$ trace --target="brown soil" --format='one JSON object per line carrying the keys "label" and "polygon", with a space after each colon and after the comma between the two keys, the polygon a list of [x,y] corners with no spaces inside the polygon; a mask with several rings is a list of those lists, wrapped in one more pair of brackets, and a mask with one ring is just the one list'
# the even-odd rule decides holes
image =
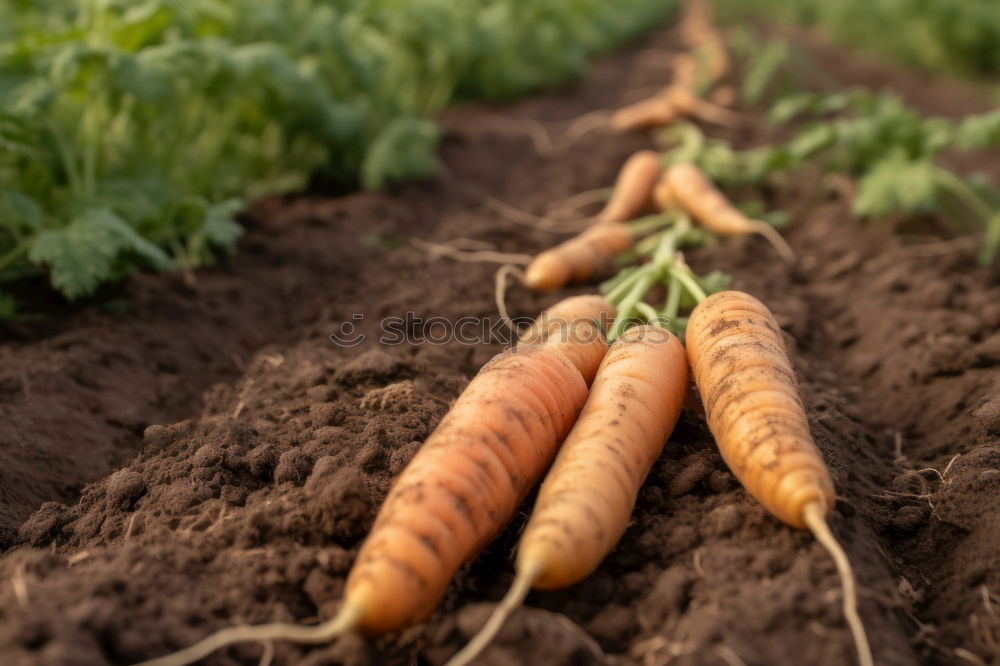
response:
{"label": "brown soil", "polygon": [[[492,266],[431,258],[399,241],[474,238],[506,252],[537,251],[559,236],[514,224],[483,205],[487,193],[538,214],[551,202],[610,183],[623,160],[649,139],[591,134],[563,154],[542,158],[505,117],[537,119],[556,132],[581,113],[634,99],[669,75],[640,51],[672,44],[662,33],[595,66],[585,83],[501,109],[467,108],[449,113],[442,155],[448,172],[439,182],[410,185],[390,195],[304,196],[259,202],[248,214],[249,233],[238,258],[189,282],[163,276],[135,279],[110,306],[90,305],[42,325],[12,328],[0,368],[0,534],[7,549],[0,566],[0,663],[52,666],[122,664],[163,654],[234,622],[311,621],[335,610],[347,569],[387,488],[474,372],[503,345],[379,345],[377,322],[386,316],[492,316]],[[771,203],[793,211],[795,223],[787,235],[800,259],[795,270],[783,266],[760,239],[744,239],[691,254],[695,269],[720,269],[771,306],[788,336],[814,435],[833,471],[840,497],[832,522],[861,580],[861,613],[881,665],[996,663],[1000,650],[1000,281],[954,244],[913,245],[886,226],[862,225],[848,215],[845,202],[805,176],[800,188]],[[640,495],[634,519],[618,548],[592,577],[565,591],[532,594],[481,661],[492,664],[600,662],[593,640],[608,659],[626,664],[852,664],[852,646],[840,613],[840,588],[831,562],[810,536],[771,519],[734,481],[717,454],[700,413],[686,412]],[[442,663],[471,635],[511,580],[511,555],[524,515],[456,578],[438,612],[425,626],[375,641],[348,636],[327,647],[274,646],[274,664]],[[263,647],[245,644],[213,655],[206,664],[258,664]],[[532,315],[556,298],[513,289],[508,303],[520,315]],[[894,80],[890,69],[852,61],[841,82]],[[349,321],[369,336],[357,347],[338,347],[328,338]],[[761,130],[752,127],[737,138],[754,142]]]}

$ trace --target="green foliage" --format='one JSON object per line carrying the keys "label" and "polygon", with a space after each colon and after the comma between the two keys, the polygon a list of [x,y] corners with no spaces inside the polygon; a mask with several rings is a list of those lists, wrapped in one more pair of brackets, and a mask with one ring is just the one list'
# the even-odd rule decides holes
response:
{"label": "green foliage", "polygon": [[27,257],[34,263],[50,266],[52,284],[71,299],[90,292],[106,277],[115,273],[115,263],[128,253],[136,254],[158,269],[165,270],[172,268],[172,261],[161,249],[144,238],[124,220],[108,209],[97,208],[84,211],[67,225],[60,228],[43,230],[34,237]]}
{"label": "green foliage", "polygon": [[820,28],[844,45],[876,52],[923,70],[985,78],[996,77],[1000,72],[1000,3],[991,0],[719,0],[717,13],[726,20],[741,20],[751,16]]}
{"label": "green foliage", "polygon": [[743,100],[750,104],[755,104],[761,100],[768,87],[790,55],[788,47],[784,42],[770,42],[756,54],[746,72],[743,82],[741,91]]}
{"label": "green foliage", "polygon": [[682,125],[669,130],[660,137],[672,147],[665,157],[665,162],[693,161],[716,182],[728,184],[760,184],[778,174],[792,172],[810,164],[857,179],[857,192],[853,205],[854,214],[876,218],[896,213],[904,214],[941,211],[944,203],[952,203],[983,228],[980,262],[989,263],[996,257],[1000,234],[996,227],[1000,218],[1000,194],[994,186],[971,177],[965,181],[938,163],[937,158],[947,149],[970,150],[1000,147],[1000,111],[968,116],[957,121],[939,117],[924,116],[892,94],[853,90],[831,95],[799,94],[779,100],[770,108],[769,119],[776,124],[798,123],[796,135],[782,143],[744,150],[736,150],[726,141],[706,138],[694,125]]}
{"label": "green foliage", "polygon": [[462,0],[322,0],[177,2],[173,0],[83,0],[75,2],[17,0],[0,4],[0,284],[46,270],[54,286],[70,299],[89,295],[101,284],[139,268],[169,269],[202,265],[234,247],[241,230],[234,218],[245,198],[300,188],[315,171],[353,186],[380,187],[390,181],[435,173],[438,130],[428,119],[457,98],[513,96],[581,72],[588,57],[656,23],[678,0]]}
{"label": "green foliage", "polygon": [[369,189],[381,189],[388,181],[419,176],[431,176],[438,172],[439,166],[434,150],[440,135],[438,127],[430,121],[406,117],[400,117],[391,122],[373,141],[361,168],[362,185]]}
{"label": "green foliage", "polygon": [[932,161],[928,159],[910,160],[899,150],[884,158],[873,163],[858,181],[858,189],[852,207],[855,214],[866,216],[882,217],[896,211],[932,211],[937,203],[936,171]]}

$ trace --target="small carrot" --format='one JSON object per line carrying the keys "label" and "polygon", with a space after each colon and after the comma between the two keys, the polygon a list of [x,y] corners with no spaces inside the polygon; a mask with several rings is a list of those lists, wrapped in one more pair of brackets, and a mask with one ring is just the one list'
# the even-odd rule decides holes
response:
{"label": "small carrot", "polygon": [[765,222],[749,218],[740,211],[719,191],[699,168],[689,163],[679,163],[668,168],[665,177],[673,197],[678,203],[710,231],[720,235],[739,235],[753,233],[761,234],[768,240],[783,259],[791,262],[794,258],[794,253],[789,245],[773,227]]}
{"label": "small carrot", "polygon": [[672,85],[651,97],[615,111],[608,120],[612,128],[621,131],[642,130],[666,126],[683,117],[691,116],[721,125],[734,126],[740,123],[741,117],[736,113],[723,108],[699,98],[686,86]]}
{"label": "small carrot", "polygon": [[529,288],[537,290],[549,290],[558,288],[570,282],[582,282],[610,264],[614,256],[630,248],[635,240],[633,234],[628,226],[617,223],[608,223],[593,226],[576,236],[536,256],[526,269],[524,281]]}
{"label": "small carrot", "polygon": [[715,294],[702,301],[692,312],[686,331],[687,354],[703,401],[709,426],[725,461],[750,494],[779,519],[795,528],[808,528],[832,556],[842,580],[844,615],[854,639],[860,665],[871,666],[872,659],[867,637],[857,611],[854,575],[847,557],[830,530],[825,519],[835,501],[832,478],[813,441],[780,330],[768,308],[746,293],[728,291]]}
{"label": "small carrot", "polygon": [[688,369],[684,349],[672,333],[654,326],[637,326],[626,331],[613,345],[602,362],[583,410],[561,449],[540,490],[538,498],[518,548],[515,579],[509,591],[476,637],[448,662],[448,666],[467,665],[489,643],[511,613],[520,606],[531,588],[556,589],[571,585],[591,574],[618,542],[626,528],[640,488],[675,425],[688,389]]}
{"label": "small carrot", "polygon": [[608,347],[602,332],[592,323],[572,336],[555,336],[545,344],[524,346],[494,358],[473,379],[432,434],[393,485],[347,579],[342,607],[333,618],[317,626],[278,624],[233,627],[218,632],[177,653],[147,662],[144,666],[180,666],[202,658],[218,648],[239,641],[284,639],[313,644],[326,642],[347,631],[358,630],[369,633],[393,631],[425,619],[436,606],[457,569],[480,551],[509,521],[525,495],[550,464],[563,437],[568,433],[587,398],[588,387]]}
{"label": "small carrot", "polygon": [[609,124],[613,129],[620,131],[627,131],[644,130],[667,126],[682,117],[682,110],[675,105],[661,92],[650,97],[617,110],[610,115]]}
{"label": "small carrot", "polygon": [[672,57],[672,66],[674,76],[672,85],[690,90],[695,88],[697,81],[697,75],[698,69],[695,57],[691,53],[683,52]]}
{"label": "small carrot", "polygon": [[610,198],[605,207],[598,216],[600,222],[624,222],[634,218],[646,210],[651,204],[651,193],[662,172],[662,168],[659,154],[650,150],[643,150],[635,153],[628,158],[618,173]]}
{"label": "small carrot", "polygon": [[519,345],[544,343],[551,335],[560,330],[573,330],[572,325],[589,320],[596,321],[605,330],[616,315],[615,307],[601,295],[588,294],[566,298],[544,311],[529,328],[519,336]]}
{"label": "small carrot", "polygon": [[654,204],[657,210],[663,212],[671,210],[677,206],[677,202],[675,198],[668,178],[665,172],[654,188],[653,193],[653,198]]}
{"label": "small carrot", "polygon": [[709,39],[717,35],[712,25],[712,6],[705,0],[689,0],[685,4],[678,28],[684,43],[691,47],[701,46],[705,39]]}

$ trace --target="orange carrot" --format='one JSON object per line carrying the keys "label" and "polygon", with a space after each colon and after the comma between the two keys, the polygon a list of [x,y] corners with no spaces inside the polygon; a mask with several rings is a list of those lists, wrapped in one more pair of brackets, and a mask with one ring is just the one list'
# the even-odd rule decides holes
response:
{"label": "orange carrot", "polygon": [[608,347],[602,332],[591,321],[588,332],[580,329],[574,336],[555,336],[545,344],[524,346],[495,358],[480,371],[393,485],[347,579],[343,604],[335,617],[317,626],[282,624],[234,627],[222,630],[175,654],[147,662],[146,666],[178,666],[196,661],[214,650],[237,641],[286,639],[306,643],[324,643],[347,631],[388,632],[422,621],[434,610],[459,565],[475,556],[507,523],[528,491],[550,464],[560,442],[569,431],[587,397],[588,387]]}
{"label": "orange carrot", "polygon": [[676,106],[662,93],[658,94],[615,111],[608,120],[610,125],[614,130],[627,131],[644,130],[667,126],[682,117],[682,111]]}
{"label": "orange carrot", "polygon": [[812,439],[780,330],[769,310],[755,298],[741,292],[730,291],[713,294],[698,305],[691,314],[686,333],[687,354],[705,407],[708,424],[726,463],[748,491],[779,519],[796,528],[808,528],[832,556],[844,585],[844,615],[854,638],[861,665],[872,665],[871,651],[857,611],[854,577],[849,562],[826,523],[826,516],[836,501],[832,479]]}
{"label": "orange carrot", "polygon": [[606,329],[616,315],[616,308],[602,296],[594,294],[588,294],[566,298],[544,311],[529,328],[520,335],[519,344],[535,344],[546,341],[555,332],[563,330],[573,330],[570,326],[590,320],[597,322],[602,329]]}
{"label": "orange carrot", "polygon": [[643,150],[635,153],[627,159],[618,174],[610,199],[597,218],[603,222],[624,222],[635,218],[650,206],[652,191],[662,172],[660,157],[655,151]]}
{"label": "orange carrot", "polygon": [[666,173],[665,173],[658,182],[653,191],[653,198],[656,209],[662,212],[669,211],[677,206],[677,202],[673,194],[670,183]]}
{"label": "orange carrot", "polygon": [[535,506],[518,548],[515,580],[509,592],[477,636],[447,664],[457,666],[469,663],[490,641],[513,610],[520,606],[531,588],[554,589],[570,586],[588,576],[615,546],[627,527],[639,490],[677,421],[688,387],[688,369],[684,349],[672,334],[655,326],[640,326],[630,329],[618,338],[603,360],[581,414],[562,447],[541,488]]}
{"label": "orange carrot", "polygon": [[609,265],[614,256],[630,248],[634,241],[633,233],[627,226],[619,223],[607,223],[593,226],[576,236],[536,256],[526,269],[524,282],[529,288],[537,290],[549,290],[558,288],[572,282],[582,282]]}
{"label": "orange carrot", "polygon": [[740,124],[741,118],[738,114],[698,98],[687,86],[672,85],[651,97],[620,109],[612,114],[609,120],[611,127],[619,131],[642,130],[667,126],[682,117],[691,116],[722,125],[734,126]]}
{"label": "orange carrot", "polygon": [[765,222],[751,219],[738,210],[712,183],[702,171],[689,162],[671,166],[667,169],[665,178],[676,201],[706,228],[719,235],[740,235],[754,233],[762,234],[786,261],[793,261],[794,253],[788,244],[774,228]]}
{"label": "orange carrot", "polygon": [[693,55],[689,53],[682,53],[675,55],[672,59],[672,68],[674,73],[674,77],[672,85],[689,90],[694,89],[697,82],[697,62]]}

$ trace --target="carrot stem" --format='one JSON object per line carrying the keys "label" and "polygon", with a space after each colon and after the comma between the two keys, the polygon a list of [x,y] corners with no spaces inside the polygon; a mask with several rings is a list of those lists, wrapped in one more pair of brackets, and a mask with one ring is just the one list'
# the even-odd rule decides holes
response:
{"label": "carrot stem", "polygon": [[623,297],[642,276],[647,269],[644,267],[633,271],[617,283],[605,296],[612,304],[617,306],[619,302]]}
{"label": "carrot stem", "polygon": [[985,221],[990,219],[994,213],[978,194],[966,183],[949,171],[940,167],[935,167],[935,178],[939,184],[965,203],[980,217]]}
{"label": "carrot stem", "polygon": [[677,316],[679,310],[681,291],[681,284],[675,277],[671,276],[668,287],[667,296],[663,310],[664,314],[668,321],[673,321]]}
{"label": "carrot stem", "polygon": [[613,341],[624,332],[632,321],[631,317],[635,307],[650,289],[656,278],[656,273],[646,270],[640,272],[632,288],[621,301],[620,305],[616,304],[618,311],[618,315],[615,320],[609,335],[609,340]]}
{"label": "carrot stem", "polygon": [[667,227],[675,222],[676,216],[672,214],[665,214],[661,213],[638,218],[626,223],[631,233],[636,237]]}
{"label": "carrot stem", "polygon": [[310,626],[286,623],[235,626],[221,630],[186,648],[168,655],[139,663],[134,666],[183,666],[202,659],[218,649],[237,642],[254,641],[289,640],[296,643],[311,644],[327,643],[342,634],[355,628],[363,615],[361,607],[344,602],[336,616],[318,625]]}
{"label": "carrot stem", "polygon": [[640,302],[636,304],[636,309],[647,321],[649,323],[653,325],[660,325],[661,321],[661,315],[650,305],[644,302]]}
{"label": "carrot stem", "polygon": [[679,228],[684,218],[679,218],[677,224],[671,229],[665,231],[661,237],[658,245],[654,251],[652,257],[652,265],[656,268],[662,271],[664,267],[674,260],[677,246],[677,239],[679,235]]}
{"label": "carrot stem", "polygon": [[676,264],[670,267],[670,272],[681,284],[688,292],[699,303],[706,299],[707,295],[694,279],[690,269],[685,265],[682,267]]}
{"label": "carrot stem", "polygon": [[816,539],[827,551],[833,560],[841,580],[843,591],[843,613],[853,638],[857,653],[859,666],[873,666],[874,662],[866,633],[857,609],[856,581],[848,558],[826,522],[826,508],[822,502],[816,501],[806,505],[803,510],[803,520]]}
{"label": "carrot stem", "polygon": [[978,255],[978,260],[981,265],[986,266],[990,264],[997,254],[1000,243],[1000,214],[996,214],[987,221],[983,243]]}

